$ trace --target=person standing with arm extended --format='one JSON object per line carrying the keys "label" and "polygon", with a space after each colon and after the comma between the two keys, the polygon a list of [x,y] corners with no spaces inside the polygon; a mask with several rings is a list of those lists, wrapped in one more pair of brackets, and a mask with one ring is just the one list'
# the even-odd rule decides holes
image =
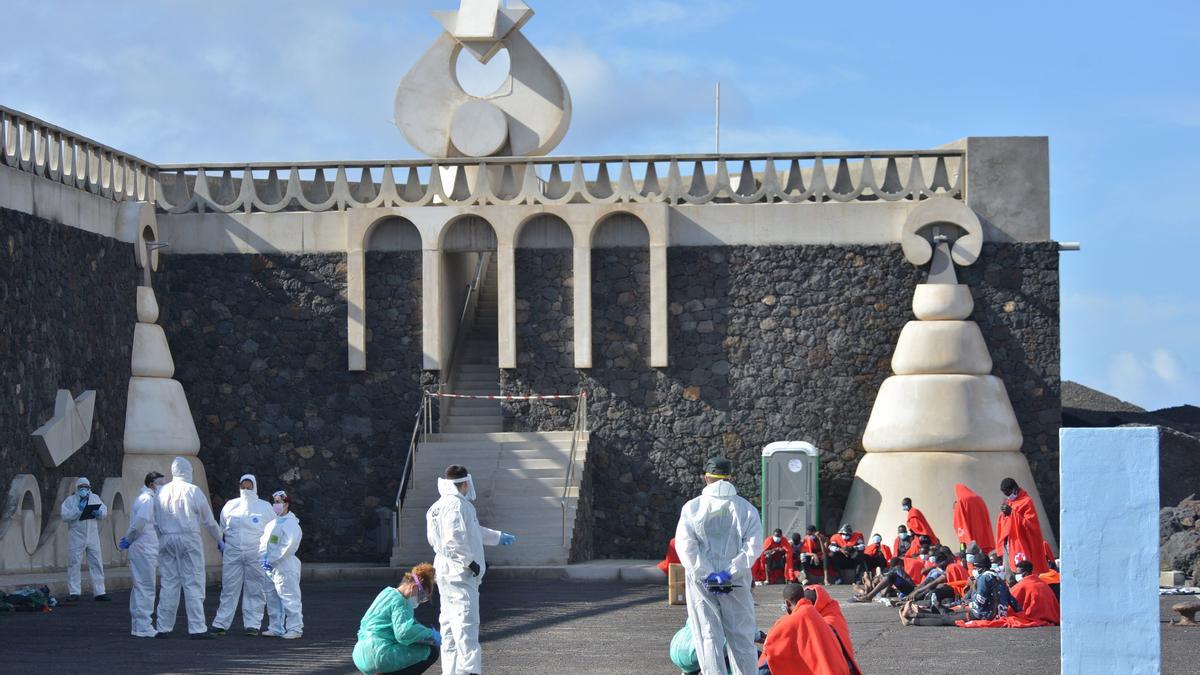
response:
{"label": "person standing with arm extended", "polygon": [[299,639],[303,632],[303,615],[300,585],[301,573],[301,563],[295,554],[303,537],[298,519],[291,511],[291,498],[281,489],[272,494],[272,510],[278,516],[268,524],[260,540],[259,551],[261,567],[268,575],[267,609],[269,618],[268,630],[261,632],[262,637],[281,637],[285,639]]}
{"label": "person standing with arm extended", "polygon": [[701,670],[706,675],[726,674],[725,654],[728,649],[733,675],[752,675],[757,673],[757,651],[754,644],[756,630],[751,569],[762,545],[762,525],[758,511],[738,494],[730,480],[732,473],[732,463],[724,457],[714,457],[706,463],[704,473],[705,487],[700,495],[684,504],[676,531],[676,548],[685,571],[688,620],[693,629]]}
{"label": "person standing with arm extended", "polygon": [[61,520],[68,524],[69,557],[67,574],[68,582],[68,597],[64,600],[73,602],[78,600],[81,592],[81,565],[86,552],[94,599],[98,601],[109,601],[105,588],[104,570],[97,521],[107,517],[108,511],[98,495],[91,491],[90,481],[85,477],[80,477],[76,482],[76,493],[70,496],[63,502],[60,512]]}
{"label": "person standing with arm extended", "polygon": [[219,523],[223,531],[226,548],[223,558],[220,603],[212,625],[214,634],[224,635],[232,625],[240,595],[242,604],[242,616],[245,635],[259,636],[269,581],[261,565],[259,546],[267,525],[277,518],[270,503],[258,497],[256,477],[248,473],[239,479],[240,496],[225,503],[220,514]]}
{"label": "person standing with arm extended", "polygon": [[438,588],[441,594],[440,626],[442,638],[440,659],[442,672],[447,675],[482,674],[482,656],[479,643],[479,587],[486,570],[483,545],[510,545],[516,541],[515,536],[480,526],[473,503],[475,492],[470,474],[464,466],[450,465],[438,482],[439,498],[427,512],[427,539],[435,554],[434,564]]}
{"label": "person standing with arm extended", "polygon": [[151,616],[154,608],[159,549],[155,515],[156,507],[156,492],[165,483],[165,476],[152,470],[144,477],[144,485],[133,504],[128,528],[118,547],[128,551],[128,562],[132,579],[132,586],[130,594],[130,608],[133,637],[153,638],[156,634]]}
{"label": "person standing with arm extended", "polygon": [[156,506],[156,521],[159,537],[159,562],[162,580],[157,610],[157,638],[167,638],[174,628],[181,588],[185,599],[188,631],[192,639],[211,639],[216,636],[208,632],[204,613],[205,585],[205,570],[200,528],[204,528],[217,544],[219,551],[224,550],[220,529],[215,520],[208,500],[200,489],[192,484],[193,472],[190,462],[185,457],[176,457],[171,464],[172,481],[158,490]]}

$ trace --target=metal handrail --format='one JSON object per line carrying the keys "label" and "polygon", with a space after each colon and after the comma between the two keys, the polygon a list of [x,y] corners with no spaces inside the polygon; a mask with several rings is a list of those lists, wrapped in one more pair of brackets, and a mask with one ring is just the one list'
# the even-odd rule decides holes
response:
{"label": "metal handrail", "polygon": [[[467,286],[467,293],[457,326],[455,338],[449,356],[445,365],[441,370],[442,376],[438,386],[440,394],[452,388],[456,374],[457,363],[468,331],[468,319],[473,323],[475,310],[477,306],[482,280],[490,263],[492,254],[488,252],[481,252],[472,279]],[[445,418],[447,412],[444,408],[448,403],[446,399],[440,399],[440,420]]]}
{"label": "metal handrail", "polygon": [[580,436],[587,431],[587,391],[580,391],[577,400],[577,407],[575,411],[570,453],[560,503],[562,514],[562,532],[563,546],[568,548],[569,544],[567,538],[567,505]]}
{"label": "metal handrail", "polygon": [[398,488],[393,516],[395,545],[399,545],[400,539],[400,516],[414,469],[415,457],[419,443],[424,441],[430,431],[432,423],[430,394],[423,390],[421,394],[421,405],[416,417]]}

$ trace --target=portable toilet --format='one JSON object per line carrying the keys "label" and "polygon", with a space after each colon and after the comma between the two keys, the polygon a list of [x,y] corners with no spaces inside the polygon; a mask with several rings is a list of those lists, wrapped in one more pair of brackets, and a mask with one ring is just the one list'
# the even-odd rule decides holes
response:
{"label": "portable toilet", "polygon": [[762,450],[761,504],[765,538],[777,528],[783,530],[785,537],[796,532],[803,534],[808,524],[816,524],[819,513],[818,477],[819,469],[819,451],[811,443],[800,441],[771,442]]}

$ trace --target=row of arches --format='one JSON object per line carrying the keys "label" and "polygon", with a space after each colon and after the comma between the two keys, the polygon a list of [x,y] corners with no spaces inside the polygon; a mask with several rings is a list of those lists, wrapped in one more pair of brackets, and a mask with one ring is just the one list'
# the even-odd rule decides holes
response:
{"label": "row of arches", "polygon": [[666,279],[667,209],[659,205],[633,206],[641,211],[604,209],[584,205],[562,207],[554,211],[541,207],[460,210],[439,208],[355,210],[347,214],[348,349],[350,370],[366,370],[365,338],[367,321],[365,302],[366,252],[420,251],[422,334],[425,370],[441,370],[454,338],[455,317],[461,309],[462,270],[472,266],[464,263],[464,256],[488,255],[495,266],[498,313],[498,367],[516,367],[515,251],[521,249],[567,249],[572,251],[574,343],[574,361],[577,368],[592,368],[591,301],[591,250],[612,248],[639,249],[649,252],[651,323],[650,366],[666,366]]}

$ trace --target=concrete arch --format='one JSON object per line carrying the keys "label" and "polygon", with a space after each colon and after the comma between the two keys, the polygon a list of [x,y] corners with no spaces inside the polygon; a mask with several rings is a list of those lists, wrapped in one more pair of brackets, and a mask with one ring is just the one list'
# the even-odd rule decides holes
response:
{"label": "concrete arch", "polygon": [[109,513],[108,518],[99,522],[104,560],[106,564],[117,564],[121,562],[125,554],[116,546],[128,527],[132,502],[129,497],[124,479],[117,477],[104,478],[100,493],[101,498],[108,507]]}
{"label": "concrete arch", "polygon": [[501,239],[501,233],[490,220],[474,214],[461,214],[447,221],[439,232],[437,249],[444,253],[453,252],[483,252],[496,250]]}
{"label": "concrete arch", "polygon": [[363,235],[362,247],[364,251],[420,251],[423,245],[422,234],[415,224],[407,218],[397,215],[390,215],[376,219],[368,225]]}
{"label": "concrete arch", "polygon": [[651,234],[650,226],[640,217],[632,213],[624,211],[617,211],[606,215],[597,221],[591,228],[589,244],[593,248],[641,248],[650,246],[654,239]]}
{"label": "concrete arch", "polygon": [[8,560],[13,556],[20,558],[33,555],[38,548],[42,518],[42,503],[40,490],[36,478],[30,474],[18,474],[12,481],[7,495],[5,511],[0,516],[0,555],[5,556],[4,565],[10,568],[16,568],[21,561],[27,564],[27,560]]}
{"label": "concrete arch", "polygon": [[569,223],[557,214],[543,213],[537,213],[529,216],[518,223],[514,232],[514,240],[518,249],[534,248],[547,249],[560,248],[571,249],[575,244],[575,234]]}

